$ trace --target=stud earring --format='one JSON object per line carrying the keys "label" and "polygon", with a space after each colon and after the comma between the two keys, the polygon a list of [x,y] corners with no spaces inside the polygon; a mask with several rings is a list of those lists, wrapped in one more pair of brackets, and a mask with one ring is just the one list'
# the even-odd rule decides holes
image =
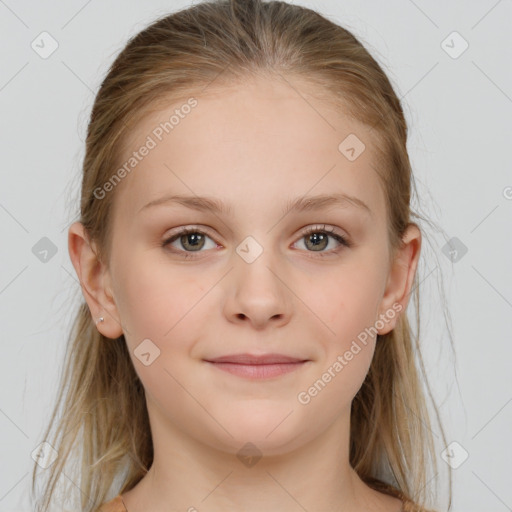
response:
{"label": "stud earring", "polygon": [[99,317],[97,321],[96,320],[96,324],[100,323],[104,321],[104,318],[103,317]]}

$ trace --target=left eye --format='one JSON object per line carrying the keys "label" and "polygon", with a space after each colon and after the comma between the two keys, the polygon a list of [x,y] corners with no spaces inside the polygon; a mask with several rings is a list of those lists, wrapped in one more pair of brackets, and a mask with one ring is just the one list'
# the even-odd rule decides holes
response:
{"label": "left eye", "polygon": [[[338,252],[340,245],[343,246],[350,247],[349,242],[342,235],[337,233],[334,229],[328,228],[324,225],[322,228],[317,226],[309,228],[302,235],[300,241],[306,240],[305,246],[308,247],[313,248],[311,252],[319,252],[321,257],[327,253]],[[329,239],[333,239],[337,242],[338,246],[330,251],[322,251],[329,245]]]}

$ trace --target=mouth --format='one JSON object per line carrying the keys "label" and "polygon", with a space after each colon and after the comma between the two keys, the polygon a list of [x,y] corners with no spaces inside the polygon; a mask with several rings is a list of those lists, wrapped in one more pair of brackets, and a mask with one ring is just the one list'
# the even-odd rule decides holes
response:
{"label": "mouth", "polygon": [[249,354],[234,354],[211,359],[205,359],[205,362],[220,370],[242,377],[250,379],[263,379],[274,378],[297,370],[305,365],[309,360],[277,354],[253,355]]}

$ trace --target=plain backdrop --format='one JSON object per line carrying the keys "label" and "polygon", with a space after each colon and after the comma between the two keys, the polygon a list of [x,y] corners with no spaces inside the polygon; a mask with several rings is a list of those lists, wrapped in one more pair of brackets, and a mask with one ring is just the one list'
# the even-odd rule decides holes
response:
{"label": "plain backdrop", "polygon": [[[410,130],[408,147],[417,181],[422,210],[440,227],[429,231],[420,268],[422,307],[422,346],[432,390],[446,428],[448,450],[434,427],[441,465],[453,465],[455,512],[503,512],[512,510],[512,434],[512,274],[511,267],[512,201],[511,144],[512,86],[511,1],[435,1],[417,0],[367,1],[303,0],[292,2],[311,7],[352,31],[386,70],[403,104]],[[0,0],[0,106],[1,110],[0,265],[1,356],[0,417],[0,512],[32,510],[28,500],[32,453],[39,444],[52,407],[71,320],[78,302],[78,284],[67,250],[67,226],[76,219],[84,136],[93,99],[109,65],[130,37],[159,16],[189,5],[186,1],[56,0],[48,2]],[[439,283],[442,277],[452,328],[452,341],[446,324]],[[41,56],[41,37],[49,51],[53,40],[59,45],[50,56]],[[447,495],[440,491],[440,506]]]}

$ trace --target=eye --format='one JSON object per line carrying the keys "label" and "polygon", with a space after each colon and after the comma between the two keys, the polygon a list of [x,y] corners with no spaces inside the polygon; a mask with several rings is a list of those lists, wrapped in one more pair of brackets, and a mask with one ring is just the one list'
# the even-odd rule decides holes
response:
{"label": "eye", "polygon": [[[342,235],[333,228],[324,226],[313,226],[307,229],[302,235],[301,241],[305,241],[305,247],[311,249],[306,252],[317,252],[320,257],[336,254],[340,251],[340,246],[351,247],[352,244]],[[322,250],[329,246],[329,239],[334,239],[338,245],[333,249],[326,251]]]}
{"label": "eye", "polygon": [[189,253],[194,252],[199,252],[206,246],[206,239],[210,239],[212,242],[211,246],[205,248],[216,248],[218,245],[202,230],[195,228],[183,228],[177,233],[173,235],[162,243],[163,247],[171,246],[175,243],[182,247],[170,249],[171,252],[182,253],[186,259],[196,256]]}

